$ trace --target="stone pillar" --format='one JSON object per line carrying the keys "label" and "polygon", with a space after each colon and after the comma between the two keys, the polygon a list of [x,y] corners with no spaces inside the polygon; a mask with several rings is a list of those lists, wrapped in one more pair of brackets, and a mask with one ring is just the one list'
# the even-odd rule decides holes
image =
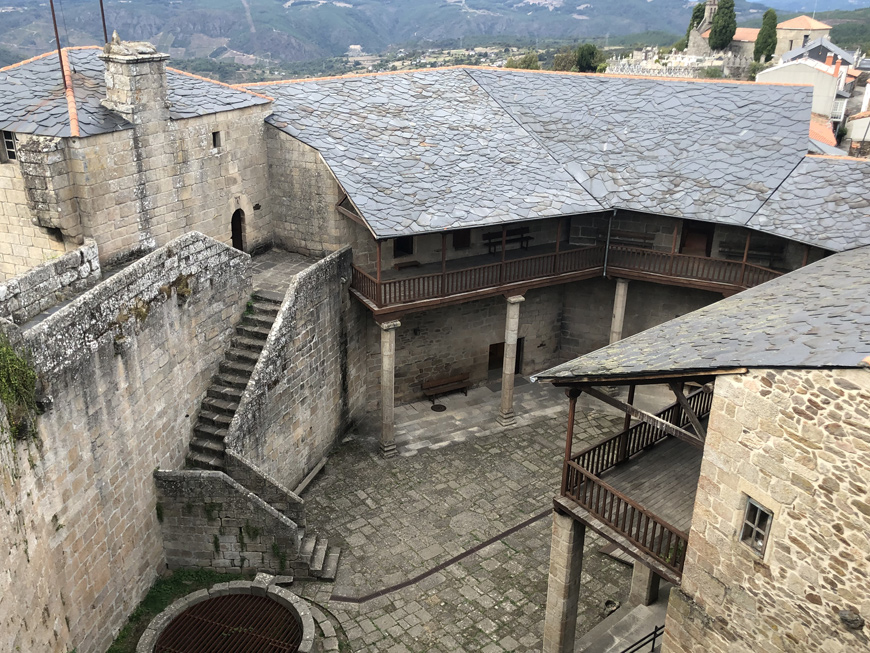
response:
{"label": "stone pillar", "polygon": [[398,320],[380,324],[381,332],[381,401],[382,425],[380,445],[382,454],[386,459],[396,455],[394,428],[394,384],[395,362],[395,331],[402,325]]}
{"label": "stone pillar", "polygon": [[631,605],[652,605],[657,601],[659,592],[660,578],[652,569],[638,561],[635,561],[633,570],[630,593],[628,600]]}
{"label": "stone pillar", "polygon": [[501,405],[497,423],[503,426],[513,425],[516,421],[513,409],[514,382],[516,363],[516,355],[520,305],[524,300],[524,296],[513,296],[507,298],[507,306],[501,397]]}
{"label": "stone pillar", "polygon": [[585,524],[571,517],[554,512],[551,545],[547,600],[544,626],[543,653],[573,653],[582,567],[583,549],[586,529]]}
{"label": "stone pillar", "polygon": [[609,343],[612,344],[622,339],[625,312],[627,296],[628,280],[620,278],[616,280],[616,288]]}

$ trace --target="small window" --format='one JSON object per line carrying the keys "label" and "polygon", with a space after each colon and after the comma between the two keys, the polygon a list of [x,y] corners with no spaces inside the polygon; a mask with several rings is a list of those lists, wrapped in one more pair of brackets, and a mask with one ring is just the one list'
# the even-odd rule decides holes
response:
{"label": "small window", "polygon": [[768,510],[750,498],[748,499],[741,536],[741,540],[753,549],[758,555],[763,556],[765,550],[773,516],[772,512]]}
{"label": "small window", "polygon": [[414,241],[413,236],[404,236],[394,239],[393,244],[393,257],[397,258],[414,254],[413,247]]}
{"label": "small window", "polygon": [[467,249],[471,247],[471,229],[463,229],[465,230],[453,231],[453,248],[456,250]]}
{"label": "small window", "polygon": [[0,152],[0,161],[4,162],[17,160],[17,137],[14,132],[2,131],[2,152]]}
{"label": "small window", "polygon": [[212,134],[212,144],[214,149],[219,149],[221,146],[221,131],[213,131]]}

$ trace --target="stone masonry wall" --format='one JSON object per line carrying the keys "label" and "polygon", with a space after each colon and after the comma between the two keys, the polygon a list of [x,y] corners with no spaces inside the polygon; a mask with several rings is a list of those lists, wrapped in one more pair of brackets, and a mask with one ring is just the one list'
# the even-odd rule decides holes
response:
{"label": "stone masonry wall", "polygon": [[17,324],[23,324],[33,317],[73,295],[94,286],[101,278],[97,247],[95,241],[87,241],[85,245],[58,258],[35,267],[23,274],[0,283],[0,317],[11,319]]}
{"label": "stone masonry wall", "polygon": [[182,466],[196,413],[251,294],[250,257],[193,232],[152,253],[97,286],[22,334],[42,383],[47,411],[38,418],[38,441],[13,443],[0,436],[0,633],[0,651],[103,653],[165,564],[162,536],[156,513],[155,467],[176,468]]}
{"label": "stone masonry wall", "polygon": [[0,234],[0,281],[19,275],[36,265],[40,264],[65,252],[66,246],[59,232],[50,231],[31,222],[33,215],[28,204],[24,181],[19,162],[0,162]]}
{"label": "stone masonry wall", "polygon": [[[870,650],[869,629],[850,630],[839,620],[839,611],[847,610],[870,619],[870,501],[867,494],[870,475],[870,369],[831,369],[827,370],[754,370],[745,375],[718,377],[700,476],[681,592],[672,592],[668,611],[664,651],[713,653],[809,651],[840,653]],[[746,505],[750,497],[774,513],[765,554],[761,557],[738,539]]]}
{"label": "stone masonry wall", "polygon": [[363,380],[361,365],[357,365],[349,322],[351,300],[348,289],[352,256],[349,248],[344,248],[311,266],[296,276],[288,289],[269,336],[235,414],[225,441],[228,450],[240,454],[284,486],[295,487],[320,460],[346,430],[361,407]]}
{"label": "stone masonry wall", "polygon": [[[267,105],[187,119],[162,122],[158,124],[163,145],[157,150],[148,140],[159,137],[157,133],[136,135],[130,130],[73,140],[70,145],[70,168],[77,185],[84,233],[97,241],[103,262],[109,262],[162,245],[188,231],[196,230],[227,244],[231,244],[231,218],[236,209],[244,210],[245,252],[270,245],[272,240],[266,152],[263,119],[271,112]],[[212,148],[212,134],[220,130],[222,143],[220,148]]]}
{"label": "stone masonry wall", "polygon": [[154,476],[157,492],[157,513],[163,533],[166,562],[169,569],[188,568],[208,568],[227,573],[239,573],[249,570],[280,574],[293,572],[292,565],[298,554],[297,526],[294,522],[222,472],[195,470],[166,471],[156,470]]}

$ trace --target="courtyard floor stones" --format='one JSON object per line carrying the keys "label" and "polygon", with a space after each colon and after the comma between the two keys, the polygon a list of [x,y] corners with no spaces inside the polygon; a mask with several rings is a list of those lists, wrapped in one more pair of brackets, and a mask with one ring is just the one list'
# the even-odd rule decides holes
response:
{"label": "courtyard floor stones", "polygon": [[[336,583],[295,583],[293,590],[335,617],[348,650],[355,653],[540,651],[549,557],[552,500],[559,488],[567,409],[563,392],[548,386],[525,384],[517,405],[532,409],[518,415],[518,425],[505,429],[495,423],[499,394],[489,389],[489,400],[450,410],[453,429],[429,417],[446,415],[420,411],[417,420],[426,424],[415,437],[443,447],[413,446],[414,438],[407,439],[399,457],[387,460],[379,456],[377,439],[371,433],[347,436],[305,493],[309,528],[329,537],[331,545],[343,547]],[[586,543],[577,637],[598,624],[606,615],[605,601],[625,602],[628,596],[631,568],[599,552],[605,541],[590,531]],[[574,447],[596,441],[619,430],[623,418],[602,404],[580,396]],[[531,523],[458,560],[452,559],[530,519]],[[415,429],[413,415],[397,416],[406,434]],[[454,436],[471,425],[481,428],[473,437]],[[469,404],[479,395],[487,388],[470,391]]]}

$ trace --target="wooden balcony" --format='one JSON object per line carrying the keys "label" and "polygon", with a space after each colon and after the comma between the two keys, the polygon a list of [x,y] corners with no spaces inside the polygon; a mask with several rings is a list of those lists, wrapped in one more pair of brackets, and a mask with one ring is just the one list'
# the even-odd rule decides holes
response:
{"label": "wooden balcony", "polygon": [[[662,576],[679,584],[685,558],[702,453],[699,448],[671,437],[647,423],[641,422],[622,432],[577,453],[564,463],[561,495],[573,512],[629,552],[640,552],[656,563]],[[702,389],[687,396],[689,404],[701,418],[709,414],[713,394]],[[661,419],[682,427],[689,427],[689,419],[676,403],[657,414]]]}
{"label": "wooden balcony", "polygon": [[384,271],[379,279],[354,266],[351,287],[355,294],[377,314],[424,309],[447,303],[457,303],[486,296],[601,276],[605,271],[610,275],[703,289],[729,295],[780,276],[780,272],[743,262],[680,254],[623,245],[596,246],[572,247],[557,252],[548,246],[512,251],[506,260],[491,262],[492,257],[482,256],[447,261],[445,265],[431,264],[410,269]]}

